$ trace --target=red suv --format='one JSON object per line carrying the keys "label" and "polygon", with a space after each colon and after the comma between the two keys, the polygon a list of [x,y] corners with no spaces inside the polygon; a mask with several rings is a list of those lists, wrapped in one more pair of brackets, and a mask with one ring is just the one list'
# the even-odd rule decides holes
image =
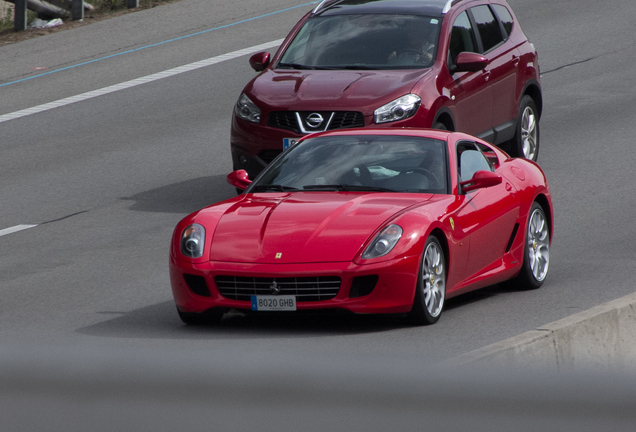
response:
{"label": "red suv", "polygon": [[506,147],[512,155],[536,160],[539,149],[539,119],[543,107],[537,51],[524,34],[508,4],[503,0],[324,0],[296,24],[273,57],[265,52],[252,55],[250,64],[259,74],[246,85],[235,106],[231,134],[231,146],[234,169],[245,169],[253,178],[275,157],[305,134],[328,130],[371,126],[431,128],[465,132]]}

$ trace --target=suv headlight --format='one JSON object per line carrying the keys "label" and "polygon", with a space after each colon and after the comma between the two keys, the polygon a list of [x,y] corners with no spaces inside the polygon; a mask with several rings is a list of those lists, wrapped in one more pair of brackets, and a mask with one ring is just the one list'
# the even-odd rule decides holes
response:
{"label": "suv headlight", "polygon": [[402,235],[403,231],[401,227],[395,224],[391,224],[382,230],[366,249],[362,255],[363,259],[377,258],[388,254],[395,246]]}
{"label": "suv headlight", "polygon": [[261,111],[245,94],[241,94],[238,100],[234,110],[236,115],[242,119],[255,123],[259,123],[261,116]]}
{"label": "suv headlight", "polygon": [[188,226],[182,231],[180,246],[181,253],[186,256],[192,258],[198,258],[203,255],[205,239],[205,229],[202,225],[194,223]]}
{"label": "suv headlight", "polygon": [[379,108],[374,111],[374,120],[376,124],[391,122],[408,118],[414,115],[419,107],[421,101],[420,97],[414,94],[407,94]]}

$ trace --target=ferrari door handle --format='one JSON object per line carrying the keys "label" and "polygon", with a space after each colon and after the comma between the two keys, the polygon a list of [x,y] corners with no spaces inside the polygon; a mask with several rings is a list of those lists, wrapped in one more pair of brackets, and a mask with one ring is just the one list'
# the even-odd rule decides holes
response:
{"label": "ferrari door handle", "polygon": [[508,192],[512,190],[512,185],[511,187],[510,183],[506,183],[506,186],[505,187]]}
{"label": "ferrari door handle", "polygon": [[483,77],[485,81],[488,81],[490,77],[491,73],[490,71],[486,70],[484,70],[482,74]]}
{"label": "ferrari door handle", "polygon": [[518,67],[520,60],[516,55],[513,55],[512,58],[512,63],[514,67]]}

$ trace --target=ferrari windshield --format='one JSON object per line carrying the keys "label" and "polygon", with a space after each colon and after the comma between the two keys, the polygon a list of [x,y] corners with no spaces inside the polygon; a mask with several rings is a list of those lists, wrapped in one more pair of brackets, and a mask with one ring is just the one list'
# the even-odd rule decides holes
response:
{"label": "ferrari windshield", "polygon": [[440,23],[439,19],[424,16],[377,14],[366,14],[362,15],[341,15],[309,18],[284,53],[277,67],[281,68],[298,69],[404,69],[430,67],[433,63],[437,47]]}
{"label": "ferrari windshield", "polygon": [[300,190],[305,191],[327,190],[340,191],[369,191],[447,193],[447,161],[446,146],[444,141],[429,138],[409,136],[389,136],[361,135],[353,136],[332,135],[307,139],[298,144],[285,153],[269,166],[259,179],[252,184],[248,192],[280,192]]}

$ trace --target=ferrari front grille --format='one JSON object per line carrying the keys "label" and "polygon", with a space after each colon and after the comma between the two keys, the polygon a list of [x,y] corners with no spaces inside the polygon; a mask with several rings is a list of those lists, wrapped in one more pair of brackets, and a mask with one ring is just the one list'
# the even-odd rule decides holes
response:
{"label": "ferrari front grille", "polygon": [[250,301],[253,295],[295,295],[297,302],[308,302],[328,300],[333,299],[338,293],[341,283],[341,278],[334,276],[305,277],[289,278],[266,278],[231,276],[217,276],[213,279],[221,295],[226,298],[234,300]]}

